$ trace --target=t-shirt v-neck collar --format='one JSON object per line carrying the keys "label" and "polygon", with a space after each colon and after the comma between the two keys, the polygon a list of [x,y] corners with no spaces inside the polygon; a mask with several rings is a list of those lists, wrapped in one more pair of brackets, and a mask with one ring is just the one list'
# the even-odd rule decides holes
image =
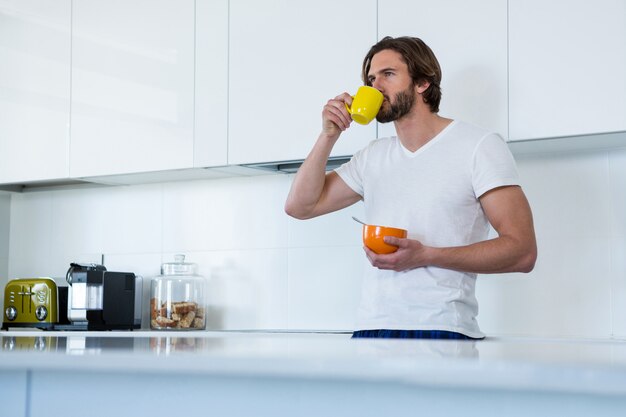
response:
{"label": "t-shirt v-neck collar", "polygon": [[402,143],[398,137],[397,138],[400,147],[405,155],[411,158],[415,157],[420,154],[424,152],[443,137],[447,134],[447,133],[458,121],[454,120],[451,122],[434,137],[425,144],[413,152],[406,148]]}

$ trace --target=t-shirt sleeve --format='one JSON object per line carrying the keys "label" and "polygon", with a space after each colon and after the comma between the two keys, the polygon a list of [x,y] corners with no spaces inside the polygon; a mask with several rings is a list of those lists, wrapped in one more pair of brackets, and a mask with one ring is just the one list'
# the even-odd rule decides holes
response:
{"label": "t-shirt sleeve", "polygon": [[475,150],[473,161],[472,181],[475,194],[477,198],[481,196],[488,191],[501,186],[520,185],[519,177],[514,159],[505,141],[498,134],[489,134],[480,141]]}
{"label": "t-shirt sleeve", "polygon": [[366,149],[356,152],[350,160],[339,167],[334,170],[338,175],[351,189],[362,197],[364,197],[363,177]]}

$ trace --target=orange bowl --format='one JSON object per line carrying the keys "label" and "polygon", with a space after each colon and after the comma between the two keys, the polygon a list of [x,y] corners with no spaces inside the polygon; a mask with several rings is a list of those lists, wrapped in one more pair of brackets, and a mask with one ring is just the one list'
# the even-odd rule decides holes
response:
{"label": "orange bowl", "polygon": [[366,247],[378,254],[387,254],[395,252],[398,248],[397,246],[388,244],[384,242],[384,236],[392,236],[400,238],[407,238],[407,230],[397,228],[373,225],[363,225],[363,241]]}

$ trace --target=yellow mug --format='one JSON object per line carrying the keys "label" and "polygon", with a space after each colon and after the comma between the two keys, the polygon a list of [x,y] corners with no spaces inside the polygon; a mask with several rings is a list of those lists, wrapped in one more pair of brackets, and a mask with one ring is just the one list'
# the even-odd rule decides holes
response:
{"label": "yellow mug", "polygon": [[363,125],[367,125],[373,120],[374,120],[382,104],[384,98],[382,93],[378,90],[369,86],[361,86],[353,97],[352,106],[345,105],[347,110],[350,114],[352,119],[356,122]]}

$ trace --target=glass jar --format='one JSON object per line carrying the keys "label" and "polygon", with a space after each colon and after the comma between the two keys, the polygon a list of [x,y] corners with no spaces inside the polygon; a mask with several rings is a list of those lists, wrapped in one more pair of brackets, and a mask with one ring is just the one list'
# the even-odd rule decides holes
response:
{"label": "glass jar", "polygon": [[152,330],[204,330],[206,326],[205,314],[206,310],[206,280],[201,276],[197,274],[197,264],[184,262],[186,255],[175,255],[175,261],[162,264],[161,275],[153,278],[151,284],[150,321]]}

